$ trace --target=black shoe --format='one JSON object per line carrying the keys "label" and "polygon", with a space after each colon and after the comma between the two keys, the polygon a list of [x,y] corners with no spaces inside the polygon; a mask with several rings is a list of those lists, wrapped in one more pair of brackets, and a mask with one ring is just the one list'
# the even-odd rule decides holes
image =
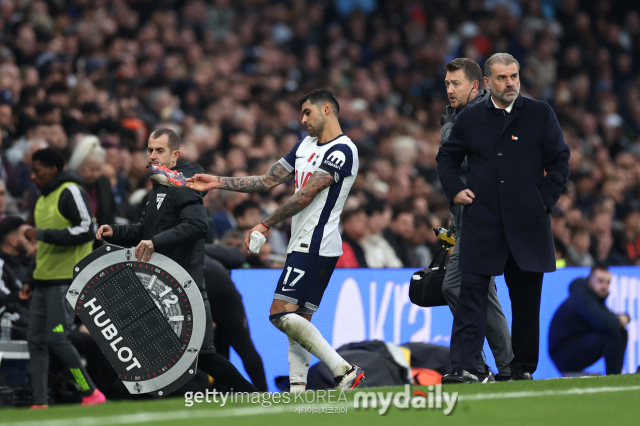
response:
{"label": "black shoe", "polygon": [[509,373],[503,372],[505,373],[500,373],[494,377],[496,382],[501,382],[510,381],[511,377],[511,373]]}
{"label": "black shoe", "polygon": [[456,368],[451,374],[447,374],[442,377],[442,384],[467,383],[478,383],[479,381],[477,376],[463,369]]}
{"label": "black shoe", "polygon": [[531,373],[523,371],[514,371],[516,372],[512,372],[511,379],[510,377],[509,381],[533,380]]}
{"label": "black shoe", "polygon": [[496,377],[492,371],[488,369],[488,374],[480,374],[480,372],[477,376],[480,383],[492,383],[496,381],[495,378]]}
{"label": "black shoe", "polygon": [[490,383],[495,382],[495,376],[491,370],[490,369],[488,365],[484,364],[484,369],[481,373],[479,370],[477,375],[479,382],[484,383]]}

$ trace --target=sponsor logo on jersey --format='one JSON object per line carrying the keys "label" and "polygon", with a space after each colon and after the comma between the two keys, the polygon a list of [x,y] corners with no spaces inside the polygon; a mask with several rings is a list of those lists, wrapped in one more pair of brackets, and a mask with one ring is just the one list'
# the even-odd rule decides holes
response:
{"label": "sponsor logo on jersey", "polygon": [[330,153],[325,162],[328,166],[335,168],[339,170],[344,166],[346,162],[346,158],[344,154],[340,151],[335,151],[331,153]]}

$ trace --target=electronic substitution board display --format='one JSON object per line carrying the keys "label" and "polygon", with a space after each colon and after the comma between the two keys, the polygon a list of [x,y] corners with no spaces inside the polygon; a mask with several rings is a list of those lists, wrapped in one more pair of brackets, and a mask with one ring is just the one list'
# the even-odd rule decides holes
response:
{"label": "electronic substitution board display", "polygon": [[167,395],[184,384],[194,376],[197,366],[197,357],[205,334],[205,313],[203,300],[200,291],[189,274],[174,261],[158,253],[153,253],[149,262],[137,262],[134,256],[134,250],[111,245],[106,245],[91,253],[74,267],[74,280],[67,293],[67,299],[111,364],[131,394],[152,393],[159,396]]}

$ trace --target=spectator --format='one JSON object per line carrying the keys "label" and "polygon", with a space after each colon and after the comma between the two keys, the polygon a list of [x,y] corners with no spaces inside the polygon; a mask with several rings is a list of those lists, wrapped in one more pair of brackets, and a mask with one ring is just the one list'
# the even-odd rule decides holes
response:
{"label": "spectator", "polygon": [[11,319],[12,323],[11,340],[26,340],[29,314],[27,293],[22,292],[23,285],[30,281],[33,270],[33,260],[35,256],[34,244],[27,239],[25,235],[26,230],[32,228],[24,220],[16,216],[10,216],[0,221],[0,255],[2,279],[0,281],[0,316],[7,312],[12,314]]}
{"label": "spectator", "polygon": [[233,211],[234,218],[237,224],[238,229],[242,231],[253,228],[255,224],[261,222],[261,213],[259,204],[250,199],[245,201],[244,201],[236,206]]}
{"label": "spectator", "polygon": [[13,110],[11,104],[7,103],[7,102],[0,99],[0,145],[5,149],[11,146],[14,140],[16,133],[16,129],[14,123]]}
{"label": "spectator", "polygon": [[12,196],[21,203],[21,211],[26,212],[32,211],[38,195],[38,191],[31,179],[31,157],[35,152],[48,146],[46,142],[42,139],[32,139],[27,142],[27,147],[25,151],[21,162],[14,166],[9,176],[7,188]]}
{"label": "spectator", "polygon": [[414,233],[414,217],[409,206],[397,206],[394,209],[389,227],[383,231],[383,236],[389,244],[394,250],[396,255],[401,261],[404,267],[412,267],[409,250],[409,245]]}
{"label": "spectator", "polygon": [[2,220],[6,217],[7,203],[7,191],[6,186],[4,181],[0,179],[0,220]]}
{"label": "spectator", "polygon": [[633,202],[629,202],[623,205],[619,211],[619,217],[622,224],[622,228],[614,237],[614,245],[613,250],[617,258],[624,259],[624,264],[633,265],[640,265],[640,211],[637,207],[638,202],[634,199]]}
{"label": "spectator", "polygon": [[[409,251],[409,257],[411,260],[411,267],[416,268],[425,268],[429,266],[432,260],[434,255],[427,245],[431,246],[434,242],[436,247],[439,247],[438,242],[433,230],[432,221],[428,218],[424,216],[416,216],[414,218],[415,228],[410,240],[411,247]],[[439,227],[439,220],[435,227]],[[438,219],[432,218],[433,221]]]}
{"label": "spectator", "polygon": [[234,229],[238,226],[233,214],[234,209],[245,200],[249,198],[249,194],[227,191],[220,191],[219,197],[221,200],[221,206],[216,214],[213,215],[211,219],[216,231],[216,235],[222,238],[228,230]]}
{"label": "spectator", "polygon": [[343,212],[341,222],[343,227],[342,240],[342,246],[343,254],[339,259],[336,268],[367,268],[365,253],[360,243],[360,241],[366,236],[367,216],[363,209],[359,208],[357,209],[347,210]]}
{"label": "spectator", "polygon": [[559,239],[554,238],[554,243],[556,263],[556,268],[558,269],[563,268],[567,266],[566,253],[566,247],[563,242]]}
{"label": "spectator", "polygon": [[588,278],[578,278],[571,283],[569,289],[570,295],[560,306],[552,318],[549,331],[549,353],[558,370],[562,373],[580,372],[604,356],[606,367],[606,374],[621,374],[627,342],[627,332],[625,327],[630,321],[629,315],[612,313],[605,305],[611,280],[611,274],[606,266],[599,264],[592,267]]}
{"label": "spectator", "polygon": [[366,222],[367,226],[367,234],[361,243],[362,248],[364,252],[366,265],[371,268],[399,268],[403,266],[402,262],[398,258],[393,248],[386,239],[382,235],[383,230],[387,228],[391,214],[390,209],[384,203],[373,201],[367,208],[368,217]]}
{"label": "spectator", "polygon": [[[555,240],[560,240],[565,245],[570,244],[571,234],[570,230],[567,226],[567,219],[563,211],[557,205],[552,208],[550,217],[551,219],[551,226],[553,235]],[[581,212],[580,215],[581,218]]]}
{"label": "spectator", "polygon": [[[78,171],[82,177],[82,181],[83,187],[89,197],[90,204],[91,208],[90,213],[96,225],[94,231],[101,225],[114,223],[117,208],[110,180],[103,173],[106,157],[106,152],[100,145],[98,138],[94,136],[85,136],[76,147],[69,161],[69,168]],[[94,247],[99,243],[95,242]]]}
{"label": "spectator", "polygon": [[591,239],[590,252],[595,262],[598,263],[607,262],[617,264],[611,256],[611,251],[613,243],[612,226],[612,213],[611,213],[601,209],[599,210],[594,210],[591,215],[590,228],[591,226]]}
{"label": "spectator", "polygon": [[571,244],[566,249],[566,266],[587,266],[589,267],[594,265],[594,260],[589,252],[589,248],[591,243],[588,229],[584,227],[576,227],[571,232]]}

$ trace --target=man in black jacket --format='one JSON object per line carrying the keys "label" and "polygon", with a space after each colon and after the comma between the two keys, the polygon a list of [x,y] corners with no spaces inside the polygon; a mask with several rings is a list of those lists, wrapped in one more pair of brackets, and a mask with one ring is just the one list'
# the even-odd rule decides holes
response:
{"label": "man in black jacket", "polygon": [[236,247],[207,244],[205,248],[205,280],[207,293],[210,297],[213,321],[216,325],[214,334],[216,350],[223,356],[228,359],[231,346],[241,359],[248,375],[254,385],[261,392],[267,392],[268,390],[262,358],[256,349],[251,338],[249,326],[242,298],[230,276],[229,269],[240,268],[245,261],[245,257]]}
{"label": "man in black jacket", "polygon": [[605,305],[605,301],[609,294],[611,274],[606,266],[595,264],[587,278],[578,278],[571,283],[569,289],[570,295],[560,306],[554,315],[549,328],[549,354],[560,373],[571,372],[580,372],[604,356],[606,367],[606,374],[621,374],[627,342],[628,334],[624,327],[631,321],[629,315],[612,313]]}
{"label": "man in black jacket", "polygon": [[8,216],[0,221],[0,318],[6,313],[11,313],[12,328],[10,336],[12,340],[26,340],[29,315],[28,299],[29,295],[23,291],[23,285],[30,281],[33,270],[33,258],[27,257],[29,243],[25,235],[26,230],[32,228],[23,219],[17,216]]}
{"label": "man in black jacket", "polygon": [[[548,104],[520,96],[519,64],[510,54],[498,53],[489,58],[485,64],[484,84],[489,86],[492,95],[486,101],[466,107],[458,114],[450,135],[440,148],[437,159],[439,177],[447,197],[452,203],[466,205],[462,216],[464,236],[460,242],[460,267],[462,282],[452,328],[451,353],[453,373],[442,378],[444,383],[477,381],[477,362],[486,332],[488,286],[492,276],[505,274],[512,305],[512,344],[514,357],[510,364],[512,380],[530,380],[537,367],[539,352],[539,314],[543,273],[555,271],[555,254],[549,212],[558,200],[569,174],[569,150],[554,112]],[[470,169],[466,183],[460,179],[460,167],[466,155]]]}
{"label": "man in black jacket", "polygon": [[[450,102],[441,118],[442,142],[448,138],[456,116],[465,107],[487,101],[491,94],[487,88],[482,89],[482,72],[479,65],[470,58],[458,58],[445,65],[446,70],[445,83]],[[494,356],[499,373],[495,380],[501,381],[510,379],[511,374],[509,364],[513,357],[509,328],[500,303],[498,299],[494,277],[491,277],[488,290],[487,328],[486,337]],[[445,297],[453,314],[455,314],[461,283],[461,274],[459,266],[463,205],[450,204],[452,222],[451,229],[454,233],[456,242],[449,259],[442,288]],[[493,375],[484,361],[484,353],[478,360],[478,376],[480,381],[494,381]],[[466,182],[468,170],[468,165],[466,157],[461,166],[460,173],[461,179]]]}
{"label": "man in black jacket", "polygon": [[[217,380],[239,392],[255,392],[256,388],[243,377],[227,359],[216,353],[213,341],[213,329],[210,304],[206,293],[204,273],[205,239],[208,229],[208,216],[202,200],[205,193],[182,187],[170,187],[154,182],[153,187],[149,194],[144,212],[140,222],[133,225],[102,225],[95,236],[99,240],[104,239],[110,243],[127,246],[136,246],[135,255],[139,261],[147,262],[154,251],[169,257],[185,269],[198,285],[204,301],[206,316],[206,327],[205,336],[200,353],[198,367]],[[183,161],[178,162],[180,142],[178,135],[170,129],[162,128],[153,132],[149,137],[147,151],[149,165],[162,165],[182,173],[186,178],[204,172],[202,168]]]}

